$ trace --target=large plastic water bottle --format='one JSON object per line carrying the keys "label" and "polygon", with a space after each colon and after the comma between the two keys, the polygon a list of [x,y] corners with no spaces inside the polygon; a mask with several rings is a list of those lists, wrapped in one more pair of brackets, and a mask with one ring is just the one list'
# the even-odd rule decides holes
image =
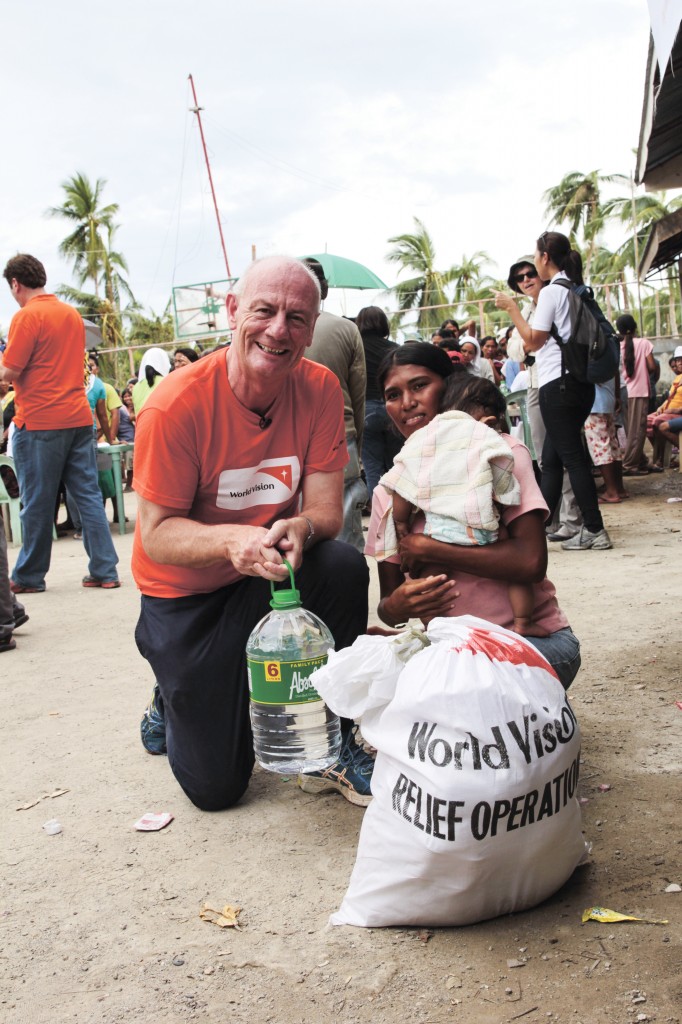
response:
{"label": "large plastic water bottle", "polygon": [[290,587],[276,589],[272,583],[271,611],[256,625],[249,638],[246,650],[250,699],[250,711],[256,760],[266,770],[284,774],[304,773],[323,770],[338,760],[341,744],[340,721],[326,705],[309,681],[311,673],[326,663],[328,651],[334,647],[334,639],[327,626],[315,615],[301,606],[300,592],[295,588],[292,568],[285,560],[290,576]]}

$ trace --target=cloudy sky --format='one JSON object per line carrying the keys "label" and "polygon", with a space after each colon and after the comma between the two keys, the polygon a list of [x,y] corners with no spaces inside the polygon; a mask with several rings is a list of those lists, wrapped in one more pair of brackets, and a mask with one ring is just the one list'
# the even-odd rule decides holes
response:
{"label": "cloudy sky", "polygon": [[[192,72],[200,101],[232,273],[241,273],[252,254],[332,252],[366,263],[390,285],[396,282],[396,269],[385,261],[389,236],[412,230],[414,216],[423,220],[435,240],[438,266],[444,268],[481,249],[491,255],[490,273],[500,275],[546,226],[541,193],[571,170],[631,173],[638,141],[649,27],[646,0],[572,0],[567,5],[539,0],[481,0],[473,4],[443,0],[346,0],[338,5],[302,0],[244,0],[240,3],[121,0],[107,6],[75,0],[30,0],[3,9],[3,152],[0,164],[0,259],[28,250],[46,262],[50,287],[72,280],[56,249],[68,230],[44,212],[62,201],[61,183],[76,171],[107,180],[104,200],[120,204],[117,246],[128,260],[132,291],[143,306],[161,313],[174,286],[226,277],[188,81]],[[326,306],[353,314],[368,301],[367,293],[347,292]],[[15,308],[4,282],[0,288],[0,324],[6,330]]]}

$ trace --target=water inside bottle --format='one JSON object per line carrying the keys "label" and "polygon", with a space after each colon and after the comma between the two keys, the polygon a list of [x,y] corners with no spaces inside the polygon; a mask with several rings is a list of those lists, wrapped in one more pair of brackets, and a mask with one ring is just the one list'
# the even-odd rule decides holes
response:
{"label": "water inside bottle", "polygon": [[333,646],[333,638],[324,623],[311,613],[299,607],[286,611],[272,612],[261,621],[252,633],[247,646],[247,660],[251,700],[250,711],[256,760],[264,769],[281,774],[290,774],[323,771],[339,758],[341,739],[339,719],[307,683],[313,670],[326,662],[328,652]]}

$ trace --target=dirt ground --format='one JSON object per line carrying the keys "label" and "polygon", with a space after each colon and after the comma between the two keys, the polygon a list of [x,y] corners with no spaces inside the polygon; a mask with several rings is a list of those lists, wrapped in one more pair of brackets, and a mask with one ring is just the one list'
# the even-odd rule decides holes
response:
{"label": "dirt ground", "polygon": [[[582,793],[585,836],[594,844],[591,859],[553,898],[531,911],[464,928],[436,930],[327,928],[328,916],[339,906],[351,872],[363,812],[336,795],[306,796],[294,784],[257,770],[245,801],[229,812],[208,815],[192,807],[174,782],[164,757],[149,757],[140,746],[137,723],[150,691],[151,674],[133,644],[138,598],[129,570],[132,535],[115,536],[124,587],[111,593],[80,588],[86,564],[82,545],[69,537],[57,541],[46,593],[25,598],[31,621],[17,635],[17,650],[2,660],[2,941],[0,951],[0,1017],[8,1024],[226,1022],[392,1022],[492,1024],[561,1021],[587,1024],[682,1021],[682,893],[665,893],[670,883],[682,884],[680,741],[682,686],[677,632],[682,604],[682,501],[682,474],[669,470],[664,476],[631,479],[632,499],[604,511],[615,548],[607,552],[572,553],[551,549],[549,574],[583,646],[583,667],[570,693],[583,733]],[[220,929],[198,917],[203,902],[241,906],[241,930]],[[582,909],[594,905],[668,923],[581,924]],[[176,819],[163,832],[143,834],[131,826],[146,811],[171,811]],[[62,833],[48,836],[41,825],[56,817]],[[134,495],[127,512],[134,519]]]}

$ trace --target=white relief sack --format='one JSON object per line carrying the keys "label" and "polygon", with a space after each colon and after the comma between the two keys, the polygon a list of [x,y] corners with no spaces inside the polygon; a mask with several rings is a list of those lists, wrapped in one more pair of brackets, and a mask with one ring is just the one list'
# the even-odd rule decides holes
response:
{"label": "white relief sack", "polygon": [[330,708],[338,715],[360,721],[369,710],[384,707],[393,697],[398,679],[408,660],[418,651],[429,643],[423,630],[409,628],[393,637],[360,635],[351,647],[329,652],[327,665],[311,674],[311,683],[317,689],[319,683],[324,690],[317,690]]}
{"label": "white relief sack", "polygon": [[[362,824],[356,861],[346,896],[330,922],[370,927],[396,925],[449,926],[469,924],[536,905],[559,889],[586,855],[577,795],[580,748],[580,730],[564,691],[548,662],[522,637],[478,618],[464,616],[432,620],[426,633],[431,645],[414,653],[399,674],[393,673],[393,693],[386,677],[380,689],[384,704],[369,700],[360,721],[363,738],[378,750],[372,782],[373,798]],[[332,684],[336,661],[317,672],[314,685],[337,714],[349,712],[329,694],[342,692],[340,675]],[[346,687],[352,677],[353,646],[343,651]],[[360,706],[356,687],[352,704]],[[367,668],[366,650],[360,668]]]}

